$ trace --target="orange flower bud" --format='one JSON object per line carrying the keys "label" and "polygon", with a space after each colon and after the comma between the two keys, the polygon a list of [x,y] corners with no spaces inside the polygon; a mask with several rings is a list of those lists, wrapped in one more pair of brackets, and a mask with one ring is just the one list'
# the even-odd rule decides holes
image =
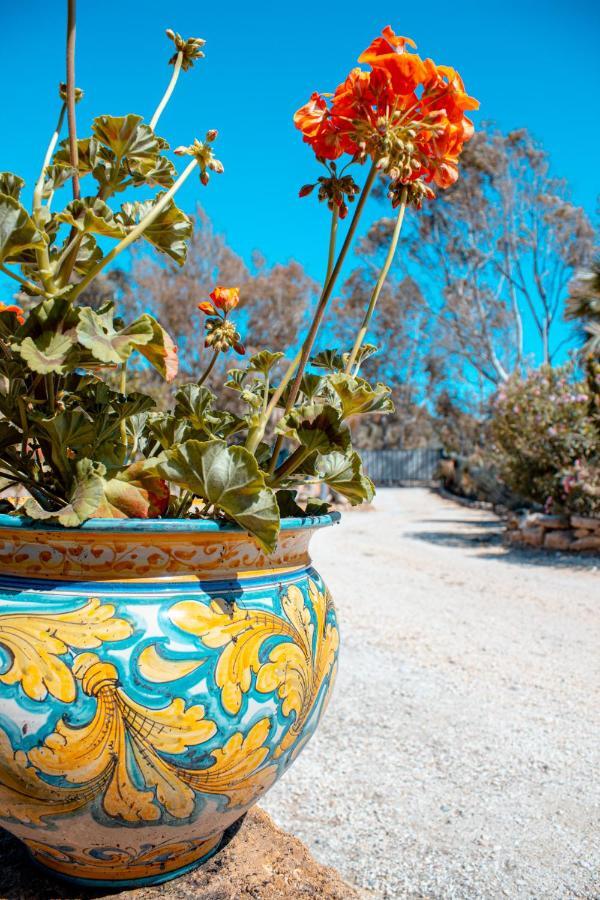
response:
{"label": "orange flower bud", "polygon": [[0,313],[5,312],[9,313],[13,313],[16,317],[17,321],[19,325],[23,325],[25,321],[24,314],[22,308],[16,305],[7,305],[1,302],[0,303]]}
{"label": "orange flower bud", "polygon": [[207,315],[214,315],[218,312],[211,303],[207,301],[203,301],[196,306],[202,312]]}
{"label": "orange flower bud", "polygon": [[222,310],[226,314],[237,306],[239,302],[239,287],[233,287],[227,288],[218,285],[209,296],[217,308]]}

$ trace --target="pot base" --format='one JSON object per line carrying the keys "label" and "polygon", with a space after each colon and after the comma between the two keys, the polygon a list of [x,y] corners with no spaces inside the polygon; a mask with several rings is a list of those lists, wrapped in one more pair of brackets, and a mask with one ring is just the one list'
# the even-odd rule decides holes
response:
{"label": "pot base", "polygon": [[97,850],[78,850],[67,847],[56,848],[30,841],[26,842],[28,851],[35,865],[47,875],[89,888],[101,887],[130,888],[149,886],[166,882],[192,871],[210,859],[219,849],[224,832],[198,843],[183,841],[144,848],[137,853],[123,848],[105,848]]}

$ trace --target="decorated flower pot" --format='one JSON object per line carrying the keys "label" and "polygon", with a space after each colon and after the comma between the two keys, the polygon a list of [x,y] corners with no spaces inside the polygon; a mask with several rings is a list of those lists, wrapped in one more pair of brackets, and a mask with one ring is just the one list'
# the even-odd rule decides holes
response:
{"label": "decorated flower pot", "polygon": [[337,521],[335,515],[284,521],[276,552],[268,557],[240,528],[200,520],[90,520],[76,530],[45,526],[0,515],[0,824],[24,842],[35,861],[59,876],[98,886],[124,886],[162,882],[195,867],[217,851],[225,829],[241,816],[290,765],[317,727],[333,683],[339,637],[332,601],[318,573],[311,566],[307,548],[313,531]]}

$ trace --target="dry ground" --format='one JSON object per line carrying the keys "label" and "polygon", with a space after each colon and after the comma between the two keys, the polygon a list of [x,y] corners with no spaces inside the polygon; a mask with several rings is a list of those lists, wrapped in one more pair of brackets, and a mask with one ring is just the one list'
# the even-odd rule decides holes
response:
{"label": "dry ground", "polygon": [[320,861],[335,866],[369,898],[600,898],[599,760],[600,558],[579,561],[502,547],[497,519],[489,513],[461,507],[422,488],[380,491],[374,511],[348,513],[340,526],[314,537],[314,559],[336,598],[342,631],[342,655],[336,691],[321,729],[295,765],[262,803],[280,824],[304,840]]}

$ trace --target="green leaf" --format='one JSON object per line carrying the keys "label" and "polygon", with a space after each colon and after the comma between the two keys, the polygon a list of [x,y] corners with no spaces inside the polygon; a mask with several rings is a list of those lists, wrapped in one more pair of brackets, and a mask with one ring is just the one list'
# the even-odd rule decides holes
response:
{"label": "green leaf", "polygon": [[119,162],[126,157],[130,169],[137,171],[141,167],[147,166],[155,161],[160,151],[159,141],[150,127],[142,123],[142,119],[139,115],[130,114],[123,117],[100,116],[93,121],[92,130],[98,141],[112,151]]}
{"label": "green leaf", "polygon": [[152,339],[146,343],[140,344],[136,348],[160,374],[168,383],[174,380],[178,370],[178,347],[158,321],[148,314],[145,314],[139,318],[148,321],[152,329]]}
{"label": "green leaf", "polygon": [[[187,242],[192,237],[193,227],[191,220],[171,201],[160,213],[157,217],[144,231],[142,236],[158,250],[167,255],[180,265],[185,262],[187,251]],[[165,194],[161,193],[156,196],[152,207],[156,205]]]}
{"label": "green leaf", "polygon": [[339,350],[329,349],[320,352],[310,359],[310,363],[317,368],[322,368],[334,372],[342,371],[345,365],[343,355]]}
{"label": "green leaf", "polygon": [[305,372],[302,377],[300,389],[310,403],[313,401],[315,397],[319,394],[325,382],[324,377]]}
{"label": "green leaf", "polygon": [[81,232],[92,233],[117,238],[122,238],[126,236],[126,230],[122,223],[115,218],[111,209],[103,200],[93,197],[88,197],[71,201],[60,214],[56,215],[57,221],[66,223],[74,227]]}
{"label": "green leaf", "polygon": [[153,518],[163,516],[168,508],[170,493],[168,485],[165,480],[157,476],[153,470],[154,462],[146,460],[142,460],[132,464],[117,476],[104,482],[104,498],[94,515],[99,517],[110,518]]}
{"label": "green leaf", "polygon": [[176,420],[184,420],[195,429],[205,429],[207,420],[211,416],[213,405],[216,397],[207,387],[194,383],[188,383],[181,386],[175,394],[175,402],[174,415]]}
{"label": "green leaf", "polygon": [[240,392],[244,390],[244,383],[248,375],[248,371],[245,369],[235,368],[227,371],[227,379],[225,382],[225,386],[233,390]]}
{"label": "green leaf", "polygon": [[46,167],[44,174],[44,179],[42,197],[47,198],[71,179],[77,170],[73,167],[69,165],[54,164]]}
{"label": "green leaf", "polygon": [[391,389],[382,383],[377,383],[373,389],[364,379],[345,374],[340,373],[330,376],[329,383],[335,391],[341,402],[343,419],[349,416],[370,413],[393,413],[394,405],[391,399]]}
{"label": "green leaf", "polygon": [[37,227],[25,209],[14,197],[4,193],[0,193],[0,262],[7,260],[18,260],[26,249],[43,249],[46,245],[43,234]]}
{"label": "green leaf", "polygon": [[268,552],[272,552],[276,547],[280,516],[274,492],[266,486],[264,478],[253,455],[241,446],[229,446],[221,440],[205,441],[189,440],[167,452],[157,466],[158,474],[208,501],[253,535]]}
{"label": "green leaf", "polygon": [[350,443],[350,433],[347,427],[342,423],[339,411],[327,404],[323,405],[317,404],[292,409],[288,415],[283,417],[275,430],[300,444],[308,450],[323,453],[327,453],[334,450],[346,450]]}
{"label": "green leaf", "polygon": [[276,495],[281,518],[288,517],[301,517],[318,516],[326,514],[329,510],[329,504],[312,497],[309,497],[306,502],[306,507],[302,508],[297,502],[297,491],[293,490],[278,490]]}
{"label": "green leaf", "polygon": [[76,466],[76,474],[68,503],[58,510],[50,511],[42,508],[36,500],[30,498],[25,505],[25,513],[33,519],[54,520],[65,527],[76,527],[95,514],[103,498],[104,483],[103,476],[105,471],[103,466],[94,463],[87,458],[78,462]]}
{"label": "green leaf", "polygon": [[52,462],[57,471],[67,475],[70,471],[69,453],[84,458],[90,456],[96,435],[96,424],[92,416],[86,411],[79,408],[65,410],[52,417],[34,417],[34,421],[41,439],[49,440],[51,447],[50,453]]}
{"label": "green leaf", "polygon": [[10,172],[0,172],[0,193],[7,195],[18,201],[20,196],[21,191],[25,183],[23,179],[16,175]]}
{"label": "green leaf", "polygon": [[75,345],[72,333],[57,334],[47,333],[43,334],[34,341],[31,337],[26,337],[19,343],[14,342],[11,346],[25,361],[29,366],[31,370],[39,374],[47,374],[52,373],[65,374],[69,369],[68,357]]}
{"label": "green leaf", "polygon": [[276,365],[282,357],[283,358],[284,354],[280,352],[272,352],[268,350],[264,350],[250,357],[247,370],[259,372],[267,376]]}
{"label": "green leaf", "polygon": [[[91,173],[96,167],[98,163],[99,148],[98,141],[94,138],[86,138],[77,140],[78,156],[78,171],[81,176]],[[71,169],[71,160],[69,140],[68,138],[60,142],[59,148],[56,152],[53,159],[53,165],[64,167]]]}
{"label": "green leaf", "polygon": [[155,159],[146,163],[141,161],[137,164],[136,169],[133,173],[133,182],[136,187],[145,184],[149,186],[160,186],[165,188],[169,188],[174,184],[176,172],[174,167],[170,160],[164,156],[159,156]]}
{"label": "green leaf", "polygon": [[127,360],[134,348],[139,348],[153,340],[154,331],[148,316],[143,316],[124,329],[116,331],[113,324],[112,310],[102,313],[97,313],[86,307],[79,310],[79,321],[76,331],[80,343],[92,353],[93,357],[101,362],[119,365]]}
{"label": "green leaf", "polygon": [[335,451],[324,455],[318,455],[315,466],[315,470],[318,478],[326,483],[333,489],[347,498],[352,505],[358,505],[373,498],[375,491],[373,483],[363,472],[361,459],[358,453],[354,451],[348,454]]}
{"label": "green leaf", "polygon": [[[366,343],[361,345],[356,356],[354,365],[359,367],[365,361],[379,351],[377,345]],[[345,366],[349,358],[350,354],[344,352],[343,357]]]}
{"label": "green leaf", "polygon": [[102,250],[98,246],[95,238],[89,233],[85,233],[79,245],[76,259],[74,265],[74,271],[83,276],[89,272],[103,256]]}

